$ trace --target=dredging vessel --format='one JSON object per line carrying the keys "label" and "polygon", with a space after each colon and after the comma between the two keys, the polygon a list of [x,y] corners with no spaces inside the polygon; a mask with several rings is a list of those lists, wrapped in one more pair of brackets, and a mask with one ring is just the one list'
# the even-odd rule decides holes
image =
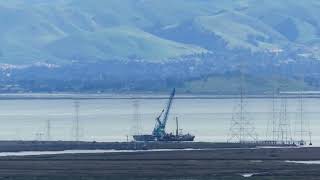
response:
{"label": "dredging vessel", "polygon": [[168,119],[175,94],[175,90],[174,88],[165,107],[160,114],[156,119],[156,123],[154,128],[152,132],[152,134],[138,135],[133,135],[134,140],[137,141],[187,141],[194,141],[195,136],[188,133],[189,134],[183,134],[181,129],[180,131],[179,127],[179,123],[177,117],[176,120],[176,125],[177,125],[176,129],[176,133],[167,133],[165,129]]}

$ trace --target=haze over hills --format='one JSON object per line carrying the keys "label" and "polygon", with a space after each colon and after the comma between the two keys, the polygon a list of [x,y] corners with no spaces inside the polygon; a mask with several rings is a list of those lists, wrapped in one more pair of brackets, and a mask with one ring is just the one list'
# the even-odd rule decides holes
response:
{"label": "haze over hills", "polygon": [[[320,41],[320,14],[318,10],[320,6],[319,1],[311,0],[306,3],[296,0],[269,1],[251,0],[242,0],[237,1],[227,0],[223,2],[214,0],[177,0],[173,1],[165,0],[126,0],[122,1],[112,0],[103,1],[99,0],[92,1],[80,0],[37,1],[13,0],[0,2],[1,56],[1,63],[26,64],[39,61],[56,63],[69,62],[73,60],[90,61],[94,60],[123,59],[139,58],[148,61],[155,59],[165,60],[169,58],[176,58],[187,55],[209,52],[216,41],[216,36],[225,41],[227,48],[242,48],[254,51],[263,51],[286,47],[299,48],[306,46],[306,50],[319,47]],[[204,35],[203,39],[196,38]]]}
{"label": "haze over hills", "polygon": [[[302,61],[310,61],[317,62],[320,58],[320,11],[320,2],[316,0],[309,0],[305,2],[297,0],[283,0],[279,1],[259,0],[159,0],[55,0],[11,0],[0,2],[0,63],[3,69],[7,70],[17,66],[28,66],[34,64],[43,64],[47,67],[61,67],[65,68],[74,63],[90,63],[94,68],[96,63],[112,66],[116,63],[119,70],[123,70],[127,62],[135,62],[146,63],[149,69],[148,63],[169,63],[164,66],[150,65],[161,69],[157,73],[141,75],[140,79],[148,75],[154,80],[175,81],[197,79],[217,74],[236,71],[235,65],[242,59],[247,59],[248,73],[254,74],[254,71],[268,73],[267,63],[280,64],[279,72],[286,68],[281,65],[290,63],[298,64]],[[102,71],[99,77],[116,77],[123,80],[123,76],[131,77],[130,71],[128,75],[106,74]],[[171,67],[170,63],[185,62],[188,67],[178,69]],[[10,80],[20,81],[22,74],[10,72]],[[47,79],[58,80],[56,75],[53,71]],[[2,77],[3,81],[8,81],[8,72]],[[168,69],[177,71],[177,74],[171,73]],[[212,67],[204,73],[204,68]],[[314,83],[314,74],[310,74]],[[124,80],[123,84],[127,84],[128,80]],[[146,72],[143,68],[138,71]],[[302,69],[300,73],[308,70]],[[161,71],[167,75],[160,74]]]}

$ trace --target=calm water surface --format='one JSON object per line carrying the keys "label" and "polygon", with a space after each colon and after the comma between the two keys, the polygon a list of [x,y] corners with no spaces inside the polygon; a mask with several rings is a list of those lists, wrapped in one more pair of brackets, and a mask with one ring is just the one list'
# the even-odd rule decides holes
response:
{"label": "calm water surface", "polygon": [[[50,136],[51,140],[75,140],[75,120],[74,100],[0,100],[0,140],[47,140],[48,121],[50,121]],[[196,141],[224,141],[228,140],[231,121],[236,106],[239,100],[235,99],[176,99],[174,104],[167,128],[169,132],[175,131],[175,123],[174,119],[177,115],[180,121],[180,125],[184,132],[189,132],[196,135]],[[132,99],[95,99],[93,100],[80,100],[79,118],[80,122],[80,139],[88,141],[126,141],[126,135],[130,135],[137,131],[137,124],[134,114],[135,110]],[[250,99],[246,101],[245,107],[247,114],[247,118],[251,119],[254,124],[260,139],[265,139],[267,134],[268,124],[272,119],[272,99]],[[160,113],[166,102],[164,99],[139,99],[139,114],[138,118],[141,126],[138,130],[143,133],[150,133],[154,125],[156,116]],[[303,108],[304,112],[303,117],[307,124],[309,120],[312,133],[313,144],[320,146],[320,99],[305,99]],[[298,124],[299,116],[299,99],[288,99],[288,118],[291,123],[292,136],[294,137],[296,133],[294,131],[299,128]],[[305,137],[307,141],[310,138]]]}

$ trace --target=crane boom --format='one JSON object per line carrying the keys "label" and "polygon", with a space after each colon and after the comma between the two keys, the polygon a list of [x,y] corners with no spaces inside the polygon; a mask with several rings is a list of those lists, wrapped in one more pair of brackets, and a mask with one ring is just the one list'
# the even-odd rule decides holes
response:
{"label": "crane boom", "polygon": [[176,92],[175,89],[173,89],[168,100],[164,109],[162,109],[161,113],[156,117],[155,122],[155,126],[152,132],[152,134],[138,135],[133,135],[133,138],[137,141],[142,141],[146,142],[147,141],[163,141],[167,142],[174,141],[180,142],[185,141],[194,141],[195,136],[188,133],[189,134],[183,134],[181,130],[181,132],[179,132],[179,126],[177,117],[176,119],[176,123],[177,127],[176,132],[175,134],[166,132],[166,127],[172,106],[174,97]]}
{"label": "crane boom", "polygon": [[161,120],[160,119],[163,113],[164,113],[164,109],[163,109],[159,116],[156,118],[157,123],[160,125],[162,124]]}
{"label": "crane boom", "polygon": [[[165,136],[166,132],[165,133],[165,129],[167,122],[168,118],[172,104],[175,93],[175,89],[174,88],[171,94],[168,102],[165,109],[163,109],[161,113],[156,119],[156,123],[155,127],[153,131],[153,135],[159,138]],[[164,113],[163,119],[161,120],[163,113]]]}
{"label": "crane boom", "polygon": [[162,123],[165,129],[166,123],[167,125],[168,116],[170,112],[174,96],[175,96],[175,90],[174,88],[170,96],[166,109],[164,117]]}

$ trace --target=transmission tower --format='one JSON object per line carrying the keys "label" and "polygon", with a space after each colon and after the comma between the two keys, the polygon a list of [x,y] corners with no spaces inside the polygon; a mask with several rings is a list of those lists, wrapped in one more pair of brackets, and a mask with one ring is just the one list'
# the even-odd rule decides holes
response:
{"label": "transmission tower", "polygon": [[306,143],[305,135],[306,136],[308,136],[308,131],[306,129],[304,121],[304,103],[303,94],[302,90],[299,94],[299,98],[297,116],[298,117],[296,122],[295,124],[294,137],[297,142],[301,145],[305,145]]}
{"label": "transmission tower", "polygon": [[291,125],[291,118],[292,117],[288,116],[288,94],[286,93],[281,93],[280,89],[285,91],[289,90],[288,80],[290,79],[290,70],[286,68],[284,74],[281,75],[283,79],[287,80],[287,81],[282,83],[279,87],[280,97],[280,107],[277,125],[276,136],[276,142],[282,144],[293,144]]}
{"label": "transmission tower", "polygon": [[79,141],[80,139],[80,134],[79,130],[80,132],[79,117],[79,111],[80,105],[79,101],[75,101],[74,104],[75,115],[74,124],[74,135],[75,141]]}
{"label": "transmission tower", "polygon": [[47,122],[47,126],[46,130],[47,134],[47,141],[51,141],[51,122],[48,118]]}
{"label": "transmission tower", "polygon": [[246,99],[244,95],[244,77],[243,70],[241,67],[241,73],[240,92],[240,96],[239,101],[235,107],[234,110],[233,116],[231,121],[231,125],[229,131],[229,142],[237,142],[241,143],[252,142],[257,142],[258,139],[255,127],[253,123],[247,115],[246,108],[245,110]]}
{"label": "transmission tower", "polygon": [[[304,115],[305,114],[304,109],[304,100],[303,91],[300,91],[299,96],[299,103],[298,112],[298,116],[295,128],[294,135],[295,139],[299,144],[300,145],[306,145],[307,139],[310,138],[309,141],[310,141],[309,144],[312,145],[311,138],[310,124],[309,119],[305,118]],[[302,78],[301,78],[302,80],[304,79]]]}
{"label": "transmission tower", "polygon": [[140,107],[140,103],[138,99],[134,99],[132,103],[133,103],[133,122],[132,131],[133,135],[141,135],[142,127],[141,122]]}
{"label": "transmission tower", "polygon": [[266,140],[270,140],[273,142],[277,141],[276,140],[277,130],[277,118],[279,113],[278,112],[278,93],[279,89],[278,88],[278,84],[276,81],[277,79],[276,72],[274,64],[271,64],[272,78],[272,102],[271,107],[272,111],[271,118],[268,118],[267,126],[266,139]]}
{"label": "transmission tower", "polygon": [[279,116],[278,124],[277,137],[277,142],[281,143],[282,144],[291,144],[292,142],[291,129],[291,125],[290,120],[288,116],[288,105],[287,100],[288,102],[286,95],[284,95],[281,99],[281,108]]}
{"label": "transmission tower", "polygon": [[276,141],[276,137],[277,123],[277,117],[278,113],[277,102],[276,94],[275,90],[273,90],[272,105],[272,141],[274,142]]}
{"label": "transmission tower", "polygon": [[278,96],[277,98],[276,92],[274,89],[273,91],[271,103],[271,108],[272,110],[270,119],[269,117],[267,123],[266,140],[269,141],[273,141],[271,142],[275,143],[277,139],[277,133],[278,127],[277,129],[279,113],[279,109],[278,104],[279,106],[278,100]]}

